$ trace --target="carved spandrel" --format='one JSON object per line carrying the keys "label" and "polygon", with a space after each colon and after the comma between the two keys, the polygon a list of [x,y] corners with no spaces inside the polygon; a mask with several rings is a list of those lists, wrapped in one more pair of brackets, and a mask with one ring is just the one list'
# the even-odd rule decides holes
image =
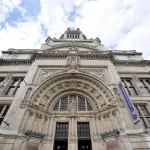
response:
{"label": "carved spandrel", "polygon": [[42,69],[41,71],[40,78],[40,82],[41,82],[48,77],[54,75],[55,74],[63,71],[63,69]]}

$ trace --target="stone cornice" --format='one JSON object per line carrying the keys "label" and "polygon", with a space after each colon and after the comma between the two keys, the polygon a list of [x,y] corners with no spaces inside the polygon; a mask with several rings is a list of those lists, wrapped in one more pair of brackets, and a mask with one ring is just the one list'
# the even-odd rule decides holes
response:
{"label": "stone cornice", "polygon": [[150,65],[150,61],[148,60],[138,60],[140,61],[134,60],[115,60],[113,61],[112,61],[115,66],[137,66],[137,67],[141,66],[141,67],[145,66],[149,66]]}
{"label": "stone cornice", "polygon": [[27,60],[19,59],[7,59],[3,60],[5,59],[0,59],[0,65],[2,66],[7,65],[5,66],[14,65],[31,65],[33,61],[31,60],[33,59],[25,59]]}

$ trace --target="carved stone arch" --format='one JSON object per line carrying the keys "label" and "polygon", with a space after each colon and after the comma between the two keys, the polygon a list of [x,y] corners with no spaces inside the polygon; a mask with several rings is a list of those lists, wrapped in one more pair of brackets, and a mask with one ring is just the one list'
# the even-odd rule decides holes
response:
{"label": "carved stone arch", "polygon": [[64,91],[55,97],[52,102],[49,110],[52,111],[50,110],[54,110],[53,109],[57,103],[62,97],[73,94],[79,95],[85,98],[86,98],[87,102],[88,101],[91,106],[93,111],[97,110],[98,108],[97,104],[92,100],[95,98],[91,96],[93,95],[89,95],[83,91],[79,91],[75,89],[70,89],[70,91]]}
{"label": "carved stone arch", "polygon": [[[98,93],[96,93],[96,94],[101,94],[101,96],[106,103],[108,103],[104,95],[99,89],[95,87],[90,83],[89,83],[85,80],[78,79],[77,81],[73,81],[73,78],[72,80],[70,79],[65,79],[61,80],[57,83],[53,84],[46,90],[45,91],[39,99],[39,101],[37,101],[37,104],[41,102],[40,101],[44,99],[44,97],[43,99],[44,95],[49,95],[49,90],[60,87],[62,84],[67,84],[65,83],[69,82],[67,83],[71,85],[67,88],[63,87],[63,89],[58,91],[57,90],[58,94],[64,91],[65,90],[71,90],[69,89],[84,91],[82,92],[86,92],[86,94],[90,94],[90,92],[88,88],[84,89],[86,90],[82,89],[83,87],[80,87],[72,88],[71,82],[75,82],[77,84],[79,83],[84,84],[84,87],[86,86],[90,88],[92,91],[92,89],[97,91]],[[93,96],[93,99],[95,99],[95,103],[96,101],[95,97]],[[89,92],[89,93],[87,92],[88,90]],[[94,95],[95,93],[93,93],[93,95]],[[53,99],[53,97],[50,98]],[[55,97],[55,94],[54,95]]]}
{"label": "carved stone arch", "polygon": [[[89,97],[93,97],[93,101],[95,106],[98,106],[99,110],[109,109],[107,108],[109,107],[113,107],[111,106],[116,105],[116,99],[114,95],[111,90],[107,87],[105,83],[100,80],[96,78],[91,75],[85,73],[77,72],[71,73],[67,72],[65,73],[60,73],[54,76],[52,76],[43,81],[32,94],[29,104],[30,106],[34,106],[37,105],[38,107],[39,108],[44,110],[45,111],[46,111],[49,104],[51,104],[55,97],[63,92],[63,90],[67,90],[65,91],[72,89],[72,90],[81,91],[84,93],[93,95]],[[76,82],[76,86],[72,85],[72,81]],[[106,103],[103,103],[104,100],[106,100]]]}

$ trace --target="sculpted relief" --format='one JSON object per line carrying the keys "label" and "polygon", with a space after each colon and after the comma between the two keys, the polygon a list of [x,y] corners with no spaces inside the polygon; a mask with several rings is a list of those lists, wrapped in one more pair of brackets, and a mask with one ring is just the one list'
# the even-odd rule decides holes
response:
{"label": "sculpted relief", "polygon": [[65,69],[41,69],[40,77],[39,78],[39,82],[41,82],[47,78],[48,77],[63,71]]}
{"label": "sculpted relief", "polygon": [[87,69],[79,69],[82,71],[87,73],[91,73],[90,74],[95,76],[99,78],[105,82],[107,84],[108,84],[112,81],[111,80],[108,74],[108,71],[105,69],[93,68],[95,69],[90,68],[92,69],[89,68]]}

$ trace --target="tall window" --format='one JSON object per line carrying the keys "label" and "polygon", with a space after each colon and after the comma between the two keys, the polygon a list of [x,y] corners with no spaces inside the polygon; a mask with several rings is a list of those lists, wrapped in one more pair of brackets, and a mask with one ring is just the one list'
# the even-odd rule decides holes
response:
{"label": "tall window", "polygon": [[90,132],[89,123],[87,122],[78,122],[77,125],[77,129],[78,137],[81,138],[89,138],[90,136]]}
{"label": "tall window", "polygon": [[23,80],[23,78],[13,78],[13,79],[9,87],[7,93],[6,91],[6,95],[16,95],[18,92],[20,88],[20,85]]}
{"label": "tall window", "polygon": [[142,93],[142,94],[146,95],[150,95],[150,79],[140,79],[141,85],[140,89]]}
{"label": "tall window", "polygon": [[56,132],[55,137],[58,138],[67,138],[68,136],[68,123],[64,123],[60,122],[62,123],[57,123],[56,126]]}
{"label": "tall window", "polygon": [[122,81],[126,90],[129,95],[137,95],[137,93],[131,79],[129,78],[123,78]]}
{"label": "tall window", "polygon": [[135,105],[136,110],[140,118],[140,120],[141,120],[144,127],[145,128],[149,128],[150,126],[150,114],[145,104],[137,104],[139,105]]}
{"label": "tall window", "polygon": [[54,110],[57,111],[67,111],[73,107],[78,111],[92,111],[92,108],[89,102],[84,98],[78,95],[69,95],[59,100],[54,107]]}
{"label": "tall window", "polygon": [[0,105],[0,124],[1,124],[9,108],[9,105]]}

